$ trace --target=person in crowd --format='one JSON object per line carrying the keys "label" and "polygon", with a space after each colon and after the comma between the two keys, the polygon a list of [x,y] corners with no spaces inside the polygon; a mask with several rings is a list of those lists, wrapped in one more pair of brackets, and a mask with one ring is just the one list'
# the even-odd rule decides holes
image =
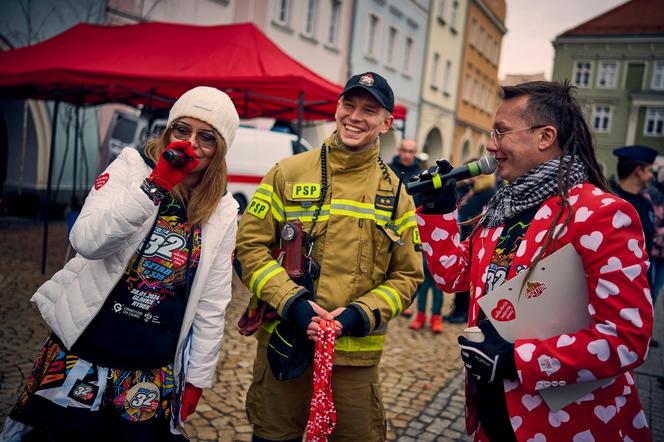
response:
{"label": "person in crowd", "polygon": [[[639,216],[645,238],[645,245],[648,256],[652,256],[655,224],[655,213],[651,202],[645,195],[645,191],[654,177],[652,167],[657,154],[656,150],[646,146],[635,145],[622,147],[614,150],[613,153],[618,157],[617,170],[618,180],[611,183],[612,190],[619,196],[633,205]],[[652,265],[648,273],[651,289],[654,283],[654,269]]]}
{"label": "person in crowd", "polygon": [[[428,271],[424,257],[422,257],[423,262],[424,280],[418,287],[415,295],[417,298],[417,313],[408,327],[414,330],[419,330],[423,328],[426,322],[426,311],[429,289],[432,293],[432,304],[430,321],[432,333],[442,333],[442,327],[441,314],[443,303],[443,294],[434,283]],[[403,173],[403,182],[407,184],[413,176],[418,174],[422,169],[421,163],[417,157],[418,148],[415,140],[405,139],[400,144],[397,156],[396,154],[389,166],[399,178]],[[403,313],[407,316],[413,315],[411,309],[406,309]],[[414,199],[417,205],[417,196]]]}
{"label": "person in crowd", "polygon": [[71,231],[70,240],[77,254],[31,297],[51,330],[3,430],[2,440],[60,441],[90,441],[94,440],[147,441],[184,440],[184,421],[194,412],[203,389],[210,387],[215,373],[223,335],[225,310],[231,297],[232,254],[235,244],[238,205],[226,190],[226,154],[232,143],[240,120],[232,102],[226,94],[212,87],[196,87],[183,94],[170,109],[167,127],[159,137],[148,141],[144,149],[125,148],[96,180]]}
{"label": "person in crowd", "polygon": [[655,216],[655,227],[653,241],[653,245],[650,257],[651,263],[651,270],[653,273],[653,282],[652,291],[653,305],[656,306],[656,301],[664,285],[664,156],[658,156],[653,164],[653,171],[655,178],[651,183],[646,192],[645,195],[650,201],[653,207]]}
{"label": "person in crowd", "polygon": [[[503,100],[496,113],[487,150],[496,157],[500,175],[510,183],[499,189],[489,202],[477,227],[464,242],[459,241],[454,180],[449,180],[437,191],[428,193],[418,213],[418,226],[431,271],[443,290],[471,290],[469,324],[480,328],[484,336],[483,342],[472,342],[461,335],[458,339],[466,372],[466,430],[476,433],[475,440],[490,441],[564,440],[575,441],[621,440],[644,441],[652,439],[638,396],[632,370],[645,359],[653,322],[651,297],[646,275],[647,257],[639,215],[630,204],[610,192],[595,157],[591,133],[570,85],[550,82],[531,82],[502,88]],[[539,261],[567,244],[572,244],[582,261],[587,284],[588,309],[591,319],[588,326],[577,331],[541,339],[523,337],[511,343],[502,338],[480,310],[477,300],[520,272],[526,271],[526,280]],[[543,389],[612,377],[607,385],[557,410],[551,410],[539,393]],[[452,167],[442,160],[438,166],[444,171]]]}
{"label": "person in crowd", "polygon": [[[324,140],[322,147],[281,161],[266,174],[240,223],[236,256],[241,265],[243,280],[254,296],[277,310],[278,317],[260,327],[257,333],[258,346],[253,369],[253,380],[247,395],[246,405],[254,441],[300,441],[305,430],[312,391],[311,347],[301,344],[315,338],[321,320],[335,320],[337,335],[332,373],[332,394],[336,408],[336,426],[329,440],[352,440],[383,441],[386,437],[386,424],[380,389],[378,364],[382,353],[389,321],[401,314],[422,278],[421,256],[416,247],[414,204],[405,191],[397,192],[398,178],[379,157],[380,145],[379,135],[387,133],[393,124],[394,95],[387,81],[377,73],[368,72],[350,77],[339,98],[335,114],[336,130]],[[293,280],[271,253],[279,238],[289,238],[296,220],[301,223],[304,240],[305,280]],[[396,205],[396,217],[390,216]]]}
{"label": "person in crowd", "polygon": [[[462,241],[466,239],[472,231],[476,222],[484,207],[496,192],[496,175],[480,175],[469,179],[462,183],[469,186],[469,189],[461,195],[457,190],[458,202],[458,220],[460,223],[460,232]],[[455,292],[453,309],[442,318],[453,324],[468,323],[469,291]]]}

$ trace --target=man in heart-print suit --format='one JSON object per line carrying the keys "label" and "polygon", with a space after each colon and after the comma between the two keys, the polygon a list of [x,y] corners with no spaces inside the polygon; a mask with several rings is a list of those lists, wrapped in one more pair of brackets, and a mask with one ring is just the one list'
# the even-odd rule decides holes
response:
{"label": "man in heart-print suit", "polygon": [[[475,433],[475,441],[650,441],[651,436],[638,396],[632,372],[645,358],[652,327],[653,311],[646,273],[648,263],[639,216],[631,205],[610,192],[596,160],[590,132],[570,86],[547,82],[533,82],[503,88],[503,101],[497,111],[487,150],[496,157],[500,175],[510,183],[499,190],[489,203],[475,231],[462,243],[459,238],[453,180],[447,180],[441,188],[426,195],[417,217],[423,247],[433,278],[445,292],[470,291],[469,326],[479,325],[485,336],[481,344],[459,337],[466,373],[466,424],[469,434]],[[518,339],[512,344],[501,338],[480,310],[477,300],[522,271],[530,272],[537,262],[567,244],[572,244],[582,260],[587,282],[588,304],[592,324],[575,332],[543,339]],[[552,411],[539,393],[542,389],[613,377],[609,384],[593,391],[559,410]],[[444,172],[452,167],[442,159],[438,167]]]}

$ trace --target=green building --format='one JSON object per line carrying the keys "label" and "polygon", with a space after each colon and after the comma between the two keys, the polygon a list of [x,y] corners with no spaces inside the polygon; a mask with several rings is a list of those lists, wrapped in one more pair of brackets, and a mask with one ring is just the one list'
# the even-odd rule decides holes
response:
{"label": "green building", "polygon": [[557,36],[553,43],[555,54],[552,78],[556,81],[568,80],[579,88],[577,96],[583,106],[588,122],[595,135],[598,159],[604,168],[607,176],[615,175],[616,159],[612,153],[614,148],[626,145],[639,144],[650,146],[664,155],[664,2],[660,0],[632,0]]}

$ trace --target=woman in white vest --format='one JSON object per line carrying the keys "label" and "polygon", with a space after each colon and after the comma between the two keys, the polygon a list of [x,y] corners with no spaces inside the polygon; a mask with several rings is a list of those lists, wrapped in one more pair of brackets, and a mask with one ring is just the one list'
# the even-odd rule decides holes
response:
{"label": "woman in white vest", "polygon": [[226,154],[231,145],[240,119],[228,95],[211,87],[197,87],[183,94],[170,109],[167,127],[160,137],[149,141],[142,151],[127,147],[97,179],[71,232],[70,240],[77,254],[31,297],[52,331],[40,351],[31,374],[7,420],[0,440],[117,440],[165,441],[183,438],[183,423],[195,409],[203,388],[210,388],[221,346],[225,310],[231,297],[232,253],[235,245],[237,204],[226,190]]}

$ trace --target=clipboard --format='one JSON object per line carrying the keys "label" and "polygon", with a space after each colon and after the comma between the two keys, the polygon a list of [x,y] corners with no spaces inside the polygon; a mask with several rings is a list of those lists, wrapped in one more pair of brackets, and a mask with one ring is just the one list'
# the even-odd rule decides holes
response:
{"label": "clipboard", "polygon": [[[478,303],[499,334],[506,340],[513,343],[516,339],[525,338],[543,339],[568,333],[574,333],[580,329],[588,328],[591,322],[591,318],[588,307],[587,283],[582,261],[572,244],[567,244],[552,254],[539,261],[524,284],[527,271],[522,272],[479,299]],[[552,411],[556,411],[575,401],[599,387],[609,384],[613,378],[610,378],[549,387],[537,390]],[[547,380],[547,375],[543,371],[542,380]]]}

